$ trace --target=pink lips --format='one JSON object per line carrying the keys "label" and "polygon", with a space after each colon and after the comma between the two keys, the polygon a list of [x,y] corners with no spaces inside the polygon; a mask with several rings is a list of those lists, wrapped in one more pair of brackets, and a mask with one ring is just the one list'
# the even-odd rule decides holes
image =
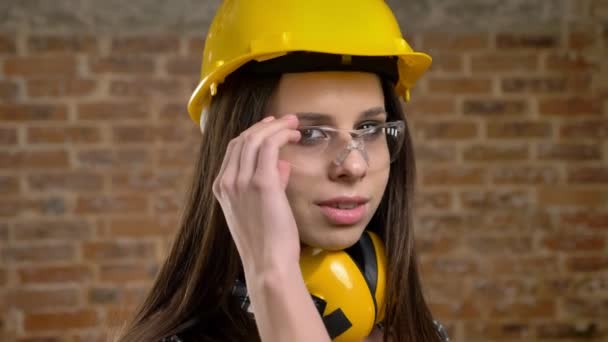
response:
{"label": "pink lips", "polygon": [[[359,222],[364,218],[367,211],[367,203],[369,199],[362,197],[338,197],[317,203],[321,209],[321,211],[324,215],[332,224],[339,225],[353,225]],[[336,207],[338,204],[348,206],[355,206],[347,209],[341,209]]]}

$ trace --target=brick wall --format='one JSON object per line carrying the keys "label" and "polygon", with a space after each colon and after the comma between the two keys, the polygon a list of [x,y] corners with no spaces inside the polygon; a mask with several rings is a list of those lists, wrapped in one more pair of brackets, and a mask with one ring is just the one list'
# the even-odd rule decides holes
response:
{"label": "brick wall", "polygon": [[[419,166],[416,230],[425,286],[434,314],[448,326],[454,341],[608,341],[608,100],[608,2],[601,0],[518,1],[462,1],[416,0],[409,3],[390,0],[413,46],[434,56],[434,65],[412,94],[413,101],[406,106],[413,128]],[[217,2],[213,2],[137,0],[123,6],[114,1],[103,2],[59,0],[51,3],[36,1],[11,1],[0,6],[0,341],[99,341],[140,301],[166,252],[179,219],[199,132],[185,113],[185,103],[197,80],[204,33]]]}

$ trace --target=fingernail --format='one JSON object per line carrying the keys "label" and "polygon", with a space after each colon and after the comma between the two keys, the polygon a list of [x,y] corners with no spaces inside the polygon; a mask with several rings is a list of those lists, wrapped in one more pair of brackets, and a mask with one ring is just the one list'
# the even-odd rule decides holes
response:
{"label": "fingernail", "polygon": [[289,114],[284,117],[288,120],[296,120],[297,118],[298,117],[294,114]]}
{"label": "fingernail", "polygon": [[269,122],[275,119],[274,118],[273,116],[267,116],[269,117],[265,117],[262,121],[263,122]]}

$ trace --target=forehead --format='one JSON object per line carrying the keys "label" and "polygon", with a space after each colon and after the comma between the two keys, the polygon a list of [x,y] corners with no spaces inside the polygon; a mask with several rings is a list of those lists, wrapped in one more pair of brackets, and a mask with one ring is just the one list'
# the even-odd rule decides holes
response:
{"label": "forehead", "polygon": [[358,114],[362,111],[375,107],[384,107],[384,98],[379,77],[373,73],[359,72],[330,71],[324,72],[289,73],[282,76],[280,83],[269,104],[269,112],[279,116],[297,112],[316,112],[332,114]]}

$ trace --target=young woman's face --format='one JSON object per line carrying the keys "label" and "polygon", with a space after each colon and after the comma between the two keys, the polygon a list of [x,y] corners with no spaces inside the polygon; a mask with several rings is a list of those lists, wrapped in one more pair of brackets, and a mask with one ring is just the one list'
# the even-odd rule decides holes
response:
{"label": "young woman's face", "polygon": [[[285,148],[280,155],[282,159],[293,163],[287,190],[287,195],[297,223],[302,244],[330,250],[344,249],[357,241],[376,210],[382,198],[389,177],[389,164],[379,167],[378,154],[365,156],[369,149],[362,145],[352,144],[350,150],[346,149],[351,140],[349,134],[339,133],[331,146],[311,154],[294,153],[297,149]],[[374,74],[359,72],[310,72],[302,73],[284,74],[269,104],[267,114],[279,117],[289,114],[296,114],[300,118],[299,126],[322,126],[348,130],[364,128],[388,120],[384,108],[384,97],[379,77]],[[336,162],[337,155],[346,151],[348,155],[340,162]],[[356,209],[344,210],[335,207],[339,204],[341,208],[357,205]],[[312,136],[319,133],[310,131],[306,134]]]}

